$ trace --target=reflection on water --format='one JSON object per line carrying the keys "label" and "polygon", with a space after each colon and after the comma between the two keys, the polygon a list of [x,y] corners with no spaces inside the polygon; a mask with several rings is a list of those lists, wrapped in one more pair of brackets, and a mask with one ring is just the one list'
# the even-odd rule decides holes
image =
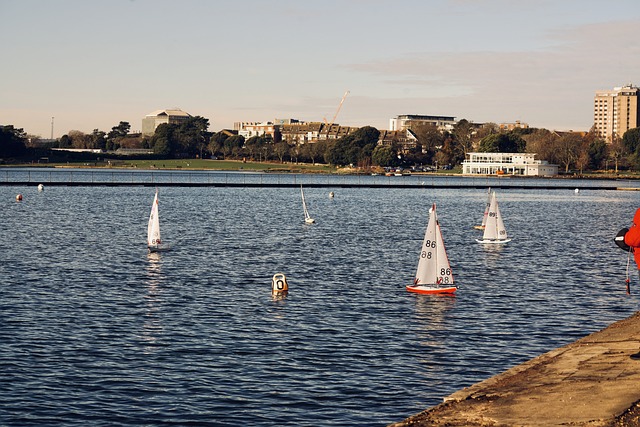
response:
{"label": "reflection on water", "polygon": [[142,334],[142,339],[145,344],[144,349],[144,353],[151,353],[155,351],[155,345],[157,340],[163,329],[161,319],[160,306],[161,302],[160,293],[160,285],[162,281],[162,277],[161,254],[157,252],[147,254],[146,280],[145,281],[147,292],[145,296],[145,307],[144,320]]}
{"label": "reflection on water", "polygon": [[[484,263],[488,269],[500,268],[501,264],[500,262],[501,258],[501,254],[505,251],[507,244],[482,244],[478,243],[478,244],[481,249],[480,255]],[[518,244],[512,242],[508,244]]]}
{"label": "reflection on water", "polygon": [[433,333],[446,329],[448,324],[447,313],[454,308],[456,300],[455,294],[443,294],[441,295],[420,295],[416,296],[415,309],[415,324],[422,333],[420,335],[423,339],[422,344],[427,345],[438,345],[443,343],[439,340],[443,337]]}

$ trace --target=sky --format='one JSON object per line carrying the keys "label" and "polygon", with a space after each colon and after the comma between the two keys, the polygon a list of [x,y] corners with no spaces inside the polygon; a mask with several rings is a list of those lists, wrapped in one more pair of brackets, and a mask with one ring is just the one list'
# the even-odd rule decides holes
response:
{"label": "sky", "polygon": [[[388,130],[390,118],[404,114],[450,116],[475,122],[518,122],[552,130],[587,130],[592,126],[594,92],[630,84],[640,85],[640,9],[636,0],[165,0],[0,0],[0,50],[0,124],[13,125],[32,135],[57,138],[75,129],[90,134],[94,129],[108,131],[122,120],[131,123],[131,131],[140,131],[143,117],[157,110],[176,108],[210,120],[209,130],[215,132],[241,121],[263,122],[291,118],[306,121],[332,121],[345,126],[370,126]],[[348,90],[348,95],[338,113],[340,101]]]}

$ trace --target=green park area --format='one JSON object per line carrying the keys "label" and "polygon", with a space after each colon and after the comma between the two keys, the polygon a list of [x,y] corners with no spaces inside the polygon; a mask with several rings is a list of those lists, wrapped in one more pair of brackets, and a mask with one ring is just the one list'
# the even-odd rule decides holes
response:
{"label": "green park area", "polygon": [[42,162],[38,163],[15,165],[16,166],[39,166],[43,167],[104,168],[141,169],[192,170],[251,171],[289,173],[333,173],[337,171],[336,167],[324,164],[296,163],[260,162],[237,160],[182,159],[103,159],[94,161]]}

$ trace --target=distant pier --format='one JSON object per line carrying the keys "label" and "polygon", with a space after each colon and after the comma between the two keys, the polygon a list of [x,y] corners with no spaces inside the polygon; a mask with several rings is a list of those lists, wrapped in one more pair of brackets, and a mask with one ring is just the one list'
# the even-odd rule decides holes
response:
{"label": "distant pier", "polygon": [[[451,184],[442,183],[434,184],[429,183],[421,184],[405,184],[391,183],[387,184],[369,183],[304,183],[305,188],[377,188],[400,189],[444,188],[455,189],[485,189],[489,187],[496,189],[523,189],[546,190],[572,190],[576,189],[583,190],[617,190],[638,191],[640,188],[622,188],[614,186],[583,186],[569,185],[565,186],[553,185],[548,186],[542,185],[511,185]],[[259,183],[249,182],[245,183],[229,182],[213,182],[209,183],[193,182],[130,182],[88,181],[75,181],[71,182],[59,181],[36,182],[30,181],[12,181],[8,182],[0,182],[0,186],[30,186],[43,183],[49,186],[88,187],[130,187],[134,186],[151,187],[227,187],[250,188],[263,188],[267,187],[278,188],[297,188],[302,184],[284,183]]]}
{"label": "distant pier", "polygon": [[99,186],[112,187],[129,187],[133,186],[154,187],[224,187],[253,188],[257,187],[290,188],[302,186],[312,188],[373,188],[406,189],[442,188],[457,189],[485,189],[489,187],[497,189],[573,190],[638,190],[638,182],[631,180],[613,180],[519,177],[473,176],[451,175],[445,176],[436,174],[391,176],[320,174],[271,173],[249,172],[141,170],[70,169],[6,168],[0,170],[0,186],[13,186],[22,187],[42,184],[46,186],[93,187]]}

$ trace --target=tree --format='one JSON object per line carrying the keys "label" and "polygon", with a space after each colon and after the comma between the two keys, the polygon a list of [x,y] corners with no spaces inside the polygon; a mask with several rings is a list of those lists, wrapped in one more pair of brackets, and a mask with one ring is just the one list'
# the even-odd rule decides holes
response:
{"label": "tree", "polygon": [[587,148],[589,160],[587,167],[592,170],[598,170],[603,168],[606,157],[606,143],[603,139],[599,137],[595,124],[584,137]]}
{"label": "tree", "polygon": [[626,150],[630,153],[636,153],[640,152],[640,128],[634,128],[625,132],[623,136],[622,141]]}
{"label": "tree", "polygon": [[225,158],[230,157],[233,153],[237,153],[244,145],[245,141],[244,137],[240,135],[235,135],[225,139],[223,146],[223,151]]}
{"label": "tree", "polygon": [[316,163],[316,159],[320,159],[324,155],[326,144],[326,142],[322,140],[319,141],[311,142],[300,145],[300,154],[307,159],[312,163]]}
{"label": "tree", "polygon": [[128,135],[130,128],[130,124],[124,121],[120,121],[120,123],[116,126],[112,127],[111,131],[107,135],[105,143],[105,149],[110,150],[116,150],[121,146],[120,141]]}
{"label": "tree", "polygon": [[0,158],[10,158],[22,156],[26,151],[26,134],[22,128],[16,128],[12,125],[0,126]]}
{"label": "tree", "polygon": [[482,152],[518,153],[523,152],[526,146],[526,141],[516,133],[512,132],[507,132],[505,133],[491,134],[483,138],[480,142],[479,151]]}
{"label": "tree", "polygon": [[583,139],[578,133],[570,132],[559,137],[556,141],[555,149],[556,153],[556,157],[560,164],[564,166],[565,170],[565,173],[569,171],[570,166],[576,162],[582,151],[586,151],[582,145]]}
{"label": "tree", "polygon": [[106,147],[106,133],[95,128],[90,136],[89,134],[90,142],[90,146],[87,148],[99,149],[104,150]]}
{"label": "tree", "polygon": [[168,158],[173,156],[175,152],[175,147],[173,135],[174,127],[164,122],[157,127],[153,136],[151,139],[151,147],[153,148],[154,154]]}
{"label": "tree", "polygon": [[209,143],[207,147],[209,151],[210,151],[212,155],[216,155],[223,152],[224,142],[229,136],[226,132],[222,131],[213,134],[210,138]]}
{"label": "tree", "polygon": [[198,155],[202,156],[204,150],[210,136],[207,132],[209,124],[209,120],[198,115],[187,119],[177,124],[170,125],[175,127],[173,134],[176,151],[175,155],[179,157],[195,157]]}
{"label": "tree", "polygon": [[[164,123],[158,126],[150,142],[156,154],[172,157],[191,157],[202,156],[210,136],[206,131],[208,124],[208,119],[197,116],[188,118],[188,119],[178,124],[172,124]],[[120,139],[124,138],[121,135]]]}
{"label": "tree", "polygon": [[274,145],[274,152],[278,157],[281,163],[283,162],[284,158],[285,155],[289,154],[290,150],[289,145],[284,141],[280,141]]}
{"label": "tree", "polygon": [[255,158],[256,153],[261,161],[263,154],[267,152],[269,146],[273,145],[273,138],[267,134],[251,137],[244,142],[244,147],[249,154],[249,158]]}
{"label": "tree", "polygon": [[417,139],[419,147],[418,150],[420,154],[425,154],[422,157],[422,163],[433,164],[435,153],[443,147],[444,143],[444,134],[438,130],[436,126],[428,124],[423,124],[412,127],[412,131],[415,135]]}
{"label": "tree", "polygon": [[466,158],[466,154],[473,151],[473,142],[472,138],[474,131],[473,125],[465,119],[463,119],[454,124],[453,135],[454,148],[453,146],[456,163],[460,162]]}
{"label": "tree", "polygon": [[546,160],[550,162],[556,162],[554,148],[558,135],[545,129],[536,129],[531,133],[523,137],[526,147],[526,152],[537,154],[539,160]]}
{"label": "tree", "polygon": [[380,132],[375,128],[369,126],[365,126],[350,134],[336,140],[329,148],[326,158],[330,164],[341,165],[365,163],[370,162],[371,155],[379,140]]}
{"label": "tree", "polygon": [[123,137],[127,136],[130,130],[130,125],[128,122],[120,121],[118,125],[111,128],[113,129],[108,133],[108,138],[110,139],[114,139],[119,137]]}
{"label": "tree", "polygon": [[622,139],[622,144],[626,152],[630,153],[630,160],[634,165],[637,170],[640,166],[640,128],[634,128],[625,132]]}
{"label": "tree", "polygon": [[619,162],[628,152],[620,137],[615,134],[613,134],[611,143],[608,146],[608,157],[614,162],[615,166],[615,173],[618,173]]}
{"label": "tree", "polygon": [[59,139],[58,144],[58,148],[71,148],[72,145],[71,140],[67,134],[65,134]]}
{"label": "tree", "polygon": [[89,147],[91,141],[91,137],[83,132],[78,130],[72,130],[68,132],[68,136],[71,142],[71,146],[76,149],[85,149]]}
{"label": "tree", "polygon": [[384,167],[390,166],[394,166],[397,158],[395,153],[391,146],[385,145],[379,145],[373,149],[371,159],[373,164]]}

